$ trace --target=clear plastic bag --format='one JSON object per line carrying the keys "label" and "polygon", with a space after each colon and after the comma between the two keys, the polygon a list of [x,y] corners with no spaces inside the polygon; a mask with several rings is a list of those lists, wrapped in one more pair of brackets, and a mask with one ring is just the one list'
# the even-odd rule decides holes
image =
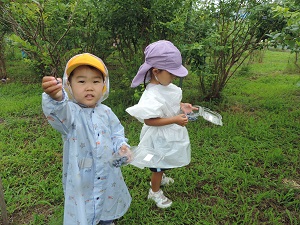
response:
{"label": "clear plastic bag", "polygon": [[120,149],[118,152],[114,153],[111,160],[110,159],[110,164],[115,167],[119,167],[127,165],[132,162],[133,158],[133,154],[131,150],[128,148],[124,149]]}
{"label": "clear plastic bag", "polygon": [[214,124],[222,126],[223,125],[222,120],[222,116],[216,112],[210,110],[210,109],[196,105],[192,106],[198,108],[198,111],[194,112],[194,111],[186,115],[188,116],[189,121],[193,121],[197,120],[198,117],[201,116],[206,120]]}
{"label": "clear plastic bag", "polygon": [[147,147],[143,146],[144,147],[138,146],[133,146],[132,149],[133,156],[133,160],[129,163],[137,167],[142,169],[146,167],[156,167],[158,164],[164,157],[163,155],[155,154],[153,150]]}

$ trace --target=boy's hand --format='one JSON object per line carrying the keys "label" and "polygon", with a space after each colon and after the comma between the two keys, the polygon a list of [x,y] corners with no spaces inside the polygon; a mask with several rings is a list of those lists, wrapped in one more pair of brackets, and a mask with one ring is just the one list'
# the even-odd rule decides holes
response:
{"label": "boy's hand", "polygon": [[126,156],[128,158],[127,163],[131,162],[133,159],[132,151],[125,145],[123,145],[120,147],[119,154],[121,156]]}
{"label": "boy's hand", "polygon": [[61,101],[63,96],[62,91],[62,82],[61,78],[56,78],[52,76],[44,76],[42,80],[42,87],[45,93],[47,94],[53,99],[57,101]]}

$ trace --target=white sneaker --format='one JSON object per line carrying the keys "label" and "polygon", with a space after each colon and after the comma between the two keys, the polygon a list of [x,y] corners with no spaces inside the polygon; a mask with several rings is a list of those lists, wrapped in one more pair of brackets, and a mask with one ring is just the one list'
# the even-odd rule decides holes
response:
{"label": "white sneaker", "polygon": [[166,177],[165,173],[164,175],[163,173],[161,184],[161,186],[166,186],[170,185],[174,183],[174,179],[173,179],[170,177]]}
{"label": "white sneaker", "polygon": [[[174,179],[170,178],[172,177],[167,177],[165,176],[167,175],[163,174],[161,182],[161,185],[159,186],[166,186],[170,185],[174,183]],[[151,185],[151,180],[150,182],[150,187]]]}
{"label": "white sneaker", "polygon": [[154,200],[157,206],[157,207],[162,208],[166,208],[171,206],[172,202],[171,200],[164,196],[163,191],[161,189],[157,192],[153,192],[151,188],[150,188],[148,196],[148,199]]}

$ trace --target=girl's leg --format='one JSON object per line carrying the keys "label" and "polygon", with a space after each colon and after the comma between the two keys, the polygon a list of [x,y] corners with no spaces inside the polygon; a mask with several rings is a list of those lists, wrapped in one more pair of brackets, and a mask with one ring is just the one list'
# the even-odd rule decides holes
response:
{"label": "girl's leg", "polygon": [[164,196],[163,191],[160,189],[162,177],[164,173],[163,171],[157,172],[152,171],[151,182],[151,187],[148,194],[148,199],[151,199],[155,201],[156,205],[160,208],[166,208],[171,206],[172,202],[171,200]]}
{"label": "girl's leg", "polygon": [[151,188],[153,192],[156,192],[160,190],[160,188],[162,177],[164,172],[162,171],[160,172],[152,172],[151,181]]}
{"label": "girl's leg", "polygon": [[[164,172],[165,171],[170,169],[166,168],[162,168],[164,169],[158,168],[149,168],[152,173],[157,172],[163,172],[162,174],[162,178],[160,178],[161,181],[160,186],[167,186],[174,183],[174,179],[170,178],[172,177],[167,177]],[[150,180],[150,185],[152,188],[152,183]],[[153,175],[154,176],[153,180],[154,179],[156,178],[154,177],[159,175]],[[158,187],[154,188],[154,189],[158,189],[156,188]],[[151,179],[152,180],[152,176]]]}

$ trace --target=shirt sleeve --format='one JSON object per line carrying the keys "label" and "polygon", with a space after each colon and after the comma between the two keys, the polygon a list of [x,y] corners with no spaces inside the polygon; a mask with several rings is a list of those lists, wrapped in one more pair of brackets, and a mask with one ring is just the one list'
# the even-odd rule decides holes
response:
{"label": "shirt sleeve", "polygon": [[71,110],[68,104],[68,97],[65,91],[63,89],[63,97],[62,101],[57,101],[51,98],[48,94],[44,93],[42,95],[42,107],[44,114],[46,117],[50,125],[55,129],[61,133],[65,135],[67,134],[71,125],[72,121],[71,113],[70,112]]}
{"label": "shirt sleeve", "polygon": [[164,117],[164,113],[163,113],[165,105],[161,102],[160,102],[156,99],[146,95],[145,95],[143,96],[142,96],[138,104],[135,105],[126,109],[126,112],[137,119],[141,122],[142,122],[143,124],[145,119],[156,118],[162,118]]}
{"label": "shirt sleeve", "polygon": [[122,145],[127,145],[125,146],[129,147],[131,146],[127,144],[128,139],[125,137],[124,128],[118,118],[110,108],[109,118],[109,122],[111,130],[111,139],[113,143],[113,151],[117,153]]}

